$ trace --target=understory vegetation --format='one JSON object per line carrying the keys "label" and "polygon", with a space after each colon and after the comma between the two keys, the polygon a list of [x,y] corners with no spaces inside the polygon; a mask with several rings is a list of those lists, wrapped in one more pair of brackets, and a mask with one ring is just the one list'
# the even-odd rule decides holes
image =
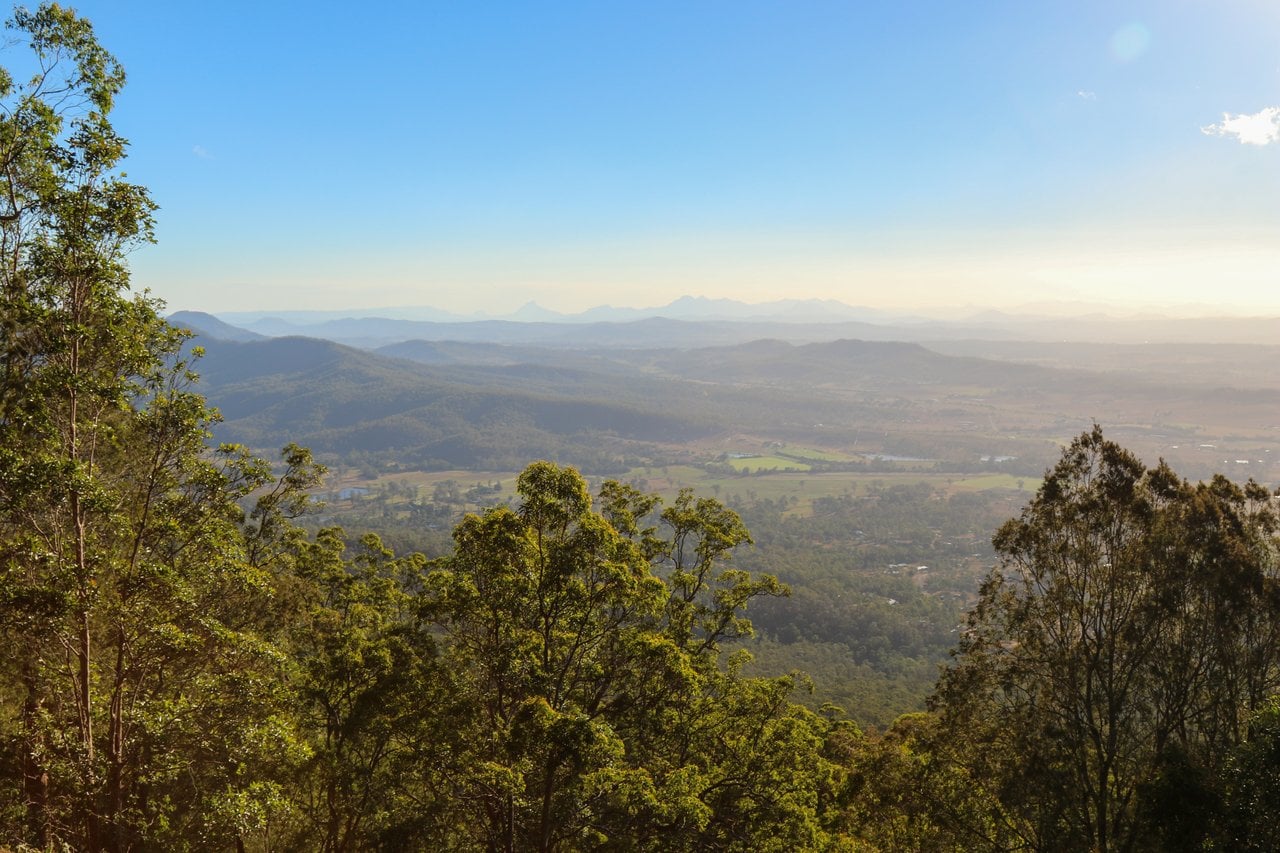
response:
{"label": "understory vegetation", "polygon": [[[1073,441],[1016,517],[1000,526],[990,553],[973,536],[990,522],[991,504],[908,484],[821,499],[801,518],[782,500],[753,500],[739,512],[686,489],[664,499],[633,484],[604,479],[594,490],[576,470],[543,460],[523,468],[508,499],[465,514],[430,554],[328,524],[303,527],[325,472],[305,448],[289,444],[274,465],[235,445],[209,445],[217,414],[197,391],[197,351],[160,317],[156,300],[130,291],[126,252],[151,238],[153,202],[118,170],[126,147],[107,119],[124,73],[75,13],[51,4],[15,13],[10,30],[30,47],[38,72],[29,83],[0,76],[0,643],[0,848],[48,850],[1043,850],[1271,850],[1280,834],[1280,586],[1275,497],[1264,487],[1217,478],[1190,483],[1162,463],[1150,469],[1096,428]],[[849,669],[842,692],[784,671]],[[931,694],[924,711],[892,714],[924,688]],[[948,646],[955,656],[936,682],[932,661]],[[925,579],[951,560],[950,581]]]}

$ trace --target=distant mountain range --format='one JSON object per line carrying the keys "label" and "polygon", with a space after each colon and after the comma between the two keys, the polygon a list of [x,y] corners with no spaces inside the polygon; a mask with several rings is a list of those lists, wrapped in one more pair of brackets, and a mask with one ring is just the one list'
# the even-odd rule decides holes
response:
{"label": "distant mountain range", "polygon": [[408,341],[446,341],[546,347],[690,348],[733,345],[761,339],[773,339],[798,344],[843,340],[934,342],[969,340],[1109,343],[1114,344],[1161,343],[1273,344],[1280,341],[1280,317],[1224,317],[1185,318],[1154,315],[1115,317],[1097,313],[1063,316],[1006,313],[990,310],[947,321],[895,315],[827,300],[785,300],[751,305],[733,300],[683,297],[663,307],[650,309],[600,307],[575,315],[561,315],[529,303],[507,319],[464,318],[427,308],[282,312],[267,316],[259,312],[231,312],[216,316],[200,312],[179,311],[169,319],[177,325],[187,326],[211,338],[234,340],[304,335],[370,350]]}
{"label": "distant mountain range", "polygon": [[[825,323],[800,323],[777,321],[682,320],[658,317],[627,321],[580,323],[483,320],[464,322],[436,322],[374,317],[348,317],[305,324],[273,318],[256,321],[248,327],[230,325],[209,315],[197,312],[178,312],[170,316],[170,322],[213,338],[243,340],[228,334],[251,334],[268,337],[306,336],[320,338],[368,350],[408,341],[447,341],[580,349],[594,347],[687,349],[700,346],[737,344],[769,337],[799,344],[850,338],[873,340],[909,340],[919,336],[898,327],[859,322]],[[942,328],[936,334],[949,337]]]}
{"label": "distant mountain range", "polygon": [[[1017,458],[1022,473],[1037,475],[1058,452],[1059,442],[1098,421],[1121,430],[1127,445],[1152,457],[1174,458],[1180,470],[1217,470],[1224,463],[1215,447],[1227,430],[1242,449],[1231,458],[1260,460],[1268,451],[1280,400],[1280,380],[1270,380],[1280,346],[1039,343],[977,336],[922,344],[887,338],[903,328],[860,323],[795,324],[758,321],[697,321],[654,318],[629,322],[580,324],[498,321],[447,323],[372,318],[326,321],[321,328],[367,334],[364,349],[307,336],[262,337],[203,313],[181,312],[170,319],[193,330],[207,355],[198,365],[202,391],[226,419],[214,429],[218,440],[242,442],[264,453],[295,439],[331,460],[404,467],[515,470],[533,458],[573,463],[592,473],[617,473],[655,459],[664,464],[706,461],[735,436],[818,447],[848,448],[930,459],[959,471],[988,458]],[[391,338],[418,332],[419,338],[374,346],[387,333]]]}
{"label": "distant mountain range", "polygon": [[502,315],[481,312],[465,315],[425,306],[415,306],[327,311],[222,312],[221,317],[231,323],[273,334],[334,320],[375,318],[409,321],[447,323],[503,320],[517,322],[566,323],[626,322],[657,317],[688,320],[763,320],[779,322],[824,322],[847,321],[883,322],[910,322],[921,319],[897,312],[888,312],[867,307],[856,307],[834,300],[812,299],[786,299],[753,304],[725,298],[683,296],[666,305],[648,308],[598,306],[579,313],[566,313],[550,310],[530,301],[514,312]]}

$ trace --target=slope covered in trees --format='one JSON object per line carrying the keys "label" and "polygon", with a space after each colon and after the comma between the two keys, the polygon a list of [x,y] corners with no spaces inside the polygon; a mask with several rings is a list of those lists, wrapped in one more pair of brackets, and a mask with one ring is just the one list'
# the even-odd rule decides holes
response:
{"label": "slope covered in trees", "polygon": [[672,349],[570,346],[517,346],[444,340],[412,341],[371,352],[307,337],[241,342],[200,337],[208,353],[202,367],[205,392],[226,418],[217,435],[264,451],[290,440],[303,441],[330,465],[366,459],[383,470],[518,469],[529,457],[554,458],[592,473],[616,476],[641,465],[712,464],[734,438],[816,447],[861,465],[886,467],[896,456],[926,461],[936,471],[1010,470],[1036,477],[1052,462],[1062,443],[1100,419],[1137,452],[1171,459],[1188,475],[1274,476],[1280,451],[1272,426],[1279,393],[1263,375],[1277,348],[1200,347],[1177,351],[1154,346],[1086,350],[1082,345],[1045,347],[1040,363],[1028,365],[1027,345],[953,344],[949,356],[917,344],[848,340],[798,345],[770,339],[713,348],[695,337]]}

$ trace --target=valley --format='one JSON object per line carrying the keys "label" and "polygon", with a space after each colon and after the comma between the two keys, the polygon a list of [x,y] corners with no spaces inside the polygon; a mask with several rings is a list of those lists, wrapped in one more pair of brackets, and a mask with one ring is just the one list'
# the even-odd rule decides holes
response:
{"label": "valley", "polygon": [[[717,334],[726,339],[765,328],[792,336],[707,346],[699,322],[644,319],[614,325],[616,346],[553,324],[527,324],[524,343],[502,342],[521,336],[508,327],[481,323],[429,324],[448,339],[399,341],[366,348],[315,337],[266,337],[197,315],[188,319],[204,349],[200,387],[224,417],[215,436],[267,453],[289,439],[311,447],[332,472],[320,496],[328,507],[308,524],[377,530],[398,552],[448,553],[450,531],[466,513],[513,501],[516,476],[526,463],[540,457],[579,468],[594,493],[611,478],[672,500],[684,489],[718,499],[742,515],[756,542],[737,556],[742,567],[774,574],[791,588],[790,598],[762,600],[752,609],[758,637],[747,642],[754,674],[806,673],[810,686],[800,699],[816,708],[832,702],[865,726],[886,726],[902,713],[920,708],[957,638],[957,627],[994,562],[990,536],[1029,500],[1063,445],[1095,424],[1151,463],[1163,458],[1184,476],[1280,480],[1280,384],[1264,367],[1280,355],[1280,347],[1210,343],[1180,345],[961,339],[894,340],[820,338],[830,327],[723,321]],[[688,322],[690,347],[635,347],[648,331],[676,328]],[[386,327],[328,321],[315,331]],[[936,336],[948,327],[933,324],[917,332]],[[423,326],[397,320],[400,334]]]}

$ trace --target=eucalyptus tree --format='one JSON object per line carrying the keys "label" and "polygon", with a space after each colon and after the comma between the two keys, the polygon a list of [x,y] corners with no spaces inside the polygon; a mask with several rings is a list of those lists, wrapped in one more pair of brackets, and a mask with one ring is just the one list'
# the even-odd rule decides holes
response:
{"label": "eucalyptus tree", "polygon": [[529,466],[518,478],[519,505],[468,516],[455,531],[455,550],[427,575],[424,611],[439,628],[440,650],[471,710],[450,741],[463,766],[436,800],[437,808],[451,809],[465,834],[435,844],[498,850],[632,849],[637,850],[818,849],[828,840],[818,818],[819,790],[823,784],[825,722],[791,702],[792,681],[743,679],[735,662],[720,658],[720,643],[751,632],[743,611],[753,596],[785,593],[775,579],[734,569],[728,560],[750,538],[737,515],[719,504],[683,493],[664,511],[658,498],[619,483],[605,483],[597,509],[576,471],[542,461]]}
{"label": "eucalyptus tree", "polygon": [[214,415],[190,386],[194,378],[181,334],[164,323],[153,298],[130,291],[127,254],[152,239],[154,202],[120,170],[127,146],[108,119],[125,79],[121,65],[98,43],[88,21],[53,3],[32,10],[18,9],[8,24],[12,47],[25,49],[11,70],[0,71],[0,514],[0,626],[6,646],[0,700],[4,752],[1,843],[117,850],[148,843],[175,848],[229,843],[261,828],[282,790],[266,771],[293,750],[291,729],[281,718],[280,657],[255,622],[274,582],[265,560],[288,526],[277,522],[318,473],[306,453],[292,450],[286,474],[250,523],[240,505],[273,481],[270,467],[235,448],[208,450],[208,430]]}
{"label": "eucalyptus tree", "polygon": [[1250,736],[1232,752],[1223,771],[1222,816],[1216,836],[1217,849],[1257,853],[1273,849],[1280,834],[1280,697],[1273,697],[1250,721]]}
{"label": "eucalyptus tree", "polygon": [[[1209,786],[1229,751],[1246,738],[1248,717],[1280,686],[1280,597],[1274,553],[1276,521],[1268,492],[1254,483],[1241,488],[1220,477],[1205,483],[1188,484],[1162,464],[1151,470],[1095,429],[1072,442],[1022,515],[1004,525],[993,540],[1002,562],[983,585],[978,605],[971,613],[952,667],[943,675],[933,702],[944,722],[944,750],[997,796],[987,822],[1039,849],[1134,850],[1161,840],[1196,778]],[[1212,817],[1208,814],[1194,832],[1208,834]]]}

